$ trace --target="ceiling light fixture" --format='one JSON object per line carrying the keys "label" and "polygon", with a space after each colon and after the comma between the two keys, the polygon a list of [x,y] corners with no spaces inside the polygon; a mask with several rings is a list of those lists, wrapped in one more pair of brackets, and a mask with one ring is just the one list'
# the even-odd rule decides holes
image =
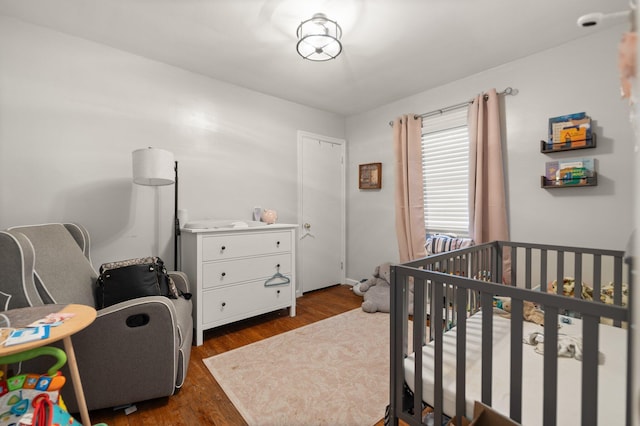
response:
{"label": "ceiling light fixture", "polygon": [[305,59],[316,61],[325,61],[334,59],[342,52],[342,45],[340,41],[342,34],[341,28],[336,21],[328,19],[325,14],[317,13],[310,19],[302,22],[297,29],[297,34],[298,42],[296,47],[299,54]]}

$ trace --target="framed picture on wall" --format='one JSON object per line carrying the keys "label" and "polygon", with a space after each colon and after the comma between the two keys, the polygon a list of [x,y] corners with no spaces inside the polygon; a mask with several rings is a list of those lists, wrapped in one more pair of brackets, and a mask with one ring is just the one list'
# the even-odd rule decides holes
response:
{"label": "framed picture on wall", "polygon": [[382,163],[371,163],[367,164],[363,164],[359,165],[359,189],[381,189],[381,181],[382,177],[381,172]]}

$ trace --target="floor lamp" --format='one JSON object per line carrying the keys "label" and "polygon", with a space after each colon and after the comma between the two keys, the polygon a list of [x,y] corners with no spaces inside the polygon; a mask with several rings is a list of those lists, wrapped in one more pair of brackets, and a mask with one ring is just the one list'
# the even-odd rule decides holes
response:
{"label": "floor lamp", "polygon": [[150,186],[162,186],[175,184],[174,209],[174,269],[179,271],[178,260],[178,242],[180,235],[180,226],[178,216],[178,162],[174,161],[174,157],[172,153],[165,150],[150,147],[133,151],[132,155],[133,163],[133,180],[135,184]]}

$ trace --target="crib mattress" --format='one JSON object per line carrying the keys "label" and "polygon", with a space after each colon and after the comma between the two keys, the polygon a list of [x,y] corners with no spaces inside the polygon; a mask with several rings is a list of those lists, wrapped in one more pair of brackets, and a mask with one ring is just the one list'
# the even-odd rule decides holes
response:
{"label": "crib mattress", "polygon": [[[598,368],[598,424],[625,424],[627,330],[600,324],[600,349],[604,362]],[[492,407],[503,414],[509,415],[510,327],[510,320],[494,314],[493,325],[493,356]],[[580,425],[581,401],[581,373],[582,363],[574,358],[558,357],[558,402],[557,425]],[[534,346],[523,344],[523,386],[522,425],[541,425],[543,413],[543,355],[534,351]],[[466,416],[472,419],[474,401],[481,400],[481,325],[482,313],[478,312],[467,319],[466,388]],[[443,335],[443,412],[451,417],[455,414],[456,350],[456,331],[455,327]],[[433,363],[434,341],[423,347],[423,366],[422,377],[423,397],[426,403],[432,405],[434,397],[433,386]],[[405,380],[410,389],[414,391],[414,353],[404,360]],[[581,321],[572,318],[572,324],[562,324],[559,333],[581,337],[582,331]],[[534,331],[544,332],[543,327],[532,323],[523,322],[523,337]]]}

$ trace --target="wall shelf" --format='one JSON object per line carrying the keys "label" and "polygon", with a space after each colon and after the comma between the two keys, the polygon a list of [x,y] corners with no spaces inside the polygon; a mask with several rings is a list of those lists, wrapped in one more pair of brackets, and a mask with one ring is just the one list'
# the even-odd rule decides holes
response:
{"label": "wall shelf", "polygon": [[564,183],[560,180],[558,185],[555,181],[547,180],[546,176],[541,176],[541,188],[549,189],[570,188],[592,186],[597,186],[597,173],[593,171],[593,176],[582,178],[579,183]]}
{"label": "wall shelf", "polygon": [[547,141],[541,140],[540,143],[540,152],[545,153],[553,153],[583,149],[596,148],[596,134],[594,133],[591,138],[586,140],[569,142],[553,143],[551,148],[550,145]]}

